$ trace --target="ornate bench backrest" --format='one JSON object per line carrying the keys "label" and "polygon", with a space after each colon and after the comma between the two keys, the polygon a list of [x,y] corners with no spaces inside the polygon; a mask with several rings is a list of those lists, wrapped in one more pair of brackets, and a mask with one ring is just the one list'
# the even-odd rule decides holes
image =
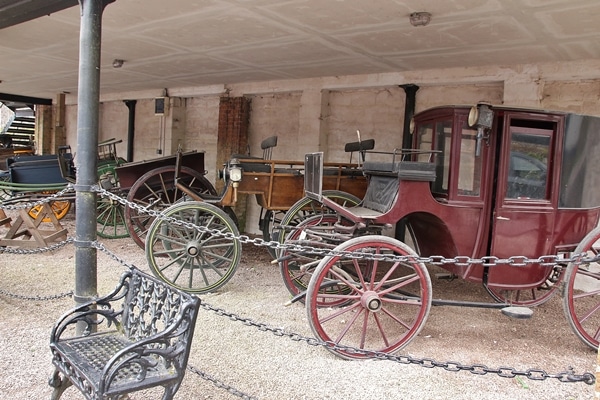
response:
{"label": "ornate bench backrest", "polygon": [[[125,336],[136,341],[154,335],[172,327],[174,323],[183,324],[181,328],[194,323],[192,310],[198,299],[187,293],[175,288],[160,280],[146,275],[141,275],[134,269],[129,282],[129,289],[124,300],[123,308],[122,323]],[[181,318],[181,322],[176,322],[176,318]]]}

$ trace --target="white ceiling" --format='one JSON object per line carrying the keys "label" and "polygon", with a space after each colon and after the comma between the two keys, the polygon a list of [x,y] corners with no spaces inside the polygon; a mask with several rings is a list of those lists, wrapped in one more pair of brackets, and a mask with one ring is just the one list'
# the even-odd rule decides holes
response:
{"label": "white ceiling", "polygon": [[[101,93],[105,93],[258,81],[361,74],[466,66],[507,65],[589,59],[600,59],[600,2],[596,0],[170,0],[117,0],[107,6],[103,16]],[[80,7],[74,7],[45,17],[0,30],[0,92],[26,96],[53,98],[60,92],[76,93],[77,89]],[[424,27],[412,27],[408,15],[416,10],[432,13],[431,23]],[[116,69],[112,67],[113,59],[125,59],[124,67]]]}

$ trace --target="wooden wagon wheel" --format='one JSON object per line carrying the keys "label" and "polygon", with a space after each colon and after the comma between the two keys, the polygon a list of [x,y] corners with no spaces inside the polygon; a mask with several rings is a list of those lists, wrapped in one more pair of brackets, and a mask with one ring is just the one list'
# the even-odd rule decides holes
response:
{"label": "wooden wagon wheel", "polygon": [[[322,260],[311,278],[307,293],[306,306],[309,322],[313,332],[320,340],[343,346],[349,346],[366,351],[375,351],[392,353],[406,346],[421,330],[427,318],[431,306],[432,292],[430,277],[424,264],[416,261],[404,262],[397,262],[359,258],[343,258],[339,256],[328,256]],[[367,235],[348,240],[334,249],[336,250],[395,256],[418,256],[410,247],[395,239],[379,235]],[[341,357],[350,359],[367,358],[368,354],[360,354],[326,345],[327,349]],[[345,287],[346,292],[341,294],[337,292],[330,293],[323,289],[334,283],[339,288]],[[335,304],[343,299],[348,301],[341,307],[323,306],[328,303]]]}
{"label": "wooden wagon wheel", "polygon": [[[282,278],[286,287],[293,297],[307,290],[311,278],[316,268],[323,257],[321,254],[314,254],[309,251],[303,250],[299,251],[286,249],[281,252],[279,265]],[[305,246],[317,247],[325,249],[331,249],[335,247],[339,244],[323,238],[323,234],[332,233],[334,224],[338,222],[338,217],[334,214],[326,214],[322,215],[315,215],[302,221],[287,235],[285,244],[298,243],[305,244]],[[303,242],[310,240],[313,234],[321,240],[315,240],[309,244]],[[338,289],[333,285],[324,289],[331,293]],[[343,304],[347,300],[341,300],[339,304]],[[338,292],[343,294],[343,290]],[[304,302],[304,298],[299,300]]]}
{"label": "wooden wagon wheel", "polygon": [[114,239],[122,238],[130,236],[125,223],[125,208],[123,204],[115,200],[103,196],[98,198],[97,205],[97,227],[96,229],[97,235],[103,238]]}
{"label": "wooden wagon wheel", "polygon": [[184,291],[199,294],[217,290],[232,278],[240,261],[242,249],[240,239],[218,235],[212,235],[210,231],[217,231],[228,236],[239,237],[239,232],[234,222],[222,209],[205,202],[190,201],[175,204],[163,211],[162,215],[199,226],[205,227],[208,231],[202,231],[158,218],[153,221],[146,236],[145,252],[150,268],[155,275],[166,282]]}
{"label": "wooden wagon wheel", "polygon": [[582,240],[574,252],[574,255],[582,254],[582,263],[573,262],[568,265],[565,275],[563,287],[563,308],[568,321],[575,334],[586,344],[594,349],[598,349],[600,338],[600,263],[596,260],[600,253],[600,228],[595,228]]}
{"label": "wooden wagon wheel", "polygon": [[[274,240],[284,244],[286,236],[289,232],[284,232],[285,227],[289,227],[296,226],[304,220],[315,215],[331,214],[335,214],[332,210],[328,208],[321,203],[308,197],[304,197],[291,206],[280,221],[272,220],[263,232],[264,240]],[[358,197],[346,192],[334,190],[323,191],[323,196],[333,200],[342,206],[349,207],[357,205],[362,201]],[[268,249],[274,257],[276,256],[273,248]],[[266,214],[265,219],[268,219]]]}
{"label": "wooden wagon wheel", "polygon": [[[177,189],[174,184],[175,166],[164,166],[152,170],[138,178],[127,195],[127,202],[134,203],[150,210],[160,211],[165,209],[183,197],[184,193]],[[128,205],[125,209],[125,223],[130,236],[140,247],[144,248],[146,234],[154,218],[148,214],[142,213]],[[216,188],[205,178],[203,174],[191,168],[183,166],[180,171],[179,181],[199,194],[216,195]]]}

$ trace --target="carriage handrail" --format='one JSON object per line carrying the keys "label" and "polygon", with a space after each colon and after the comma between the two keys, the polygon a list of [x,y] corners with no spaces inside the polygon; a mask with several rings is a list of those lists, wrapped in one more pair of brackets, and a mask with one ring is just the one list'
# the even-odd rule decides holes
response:
{"label": "carriage handrail", "polygon": [[[425,155],[429,155],[428,159],[422,162],[432,162],[432,157],[436,154],[441,154],[441,150],[417,149],[394,148],[394,151],[367,151],[364,153],[371,154],[379,154],[390,155],[392,158],[392,163],[407,161],[416,156]],[[398,158],[400,160],[395,160]],[[326,163],[323,164],[326,165]]]}
{"label": "carriage handrail", "polygon": [[[249,164],[258,164],[269,165],[273,167],[278,166],[289,166],[295,168],[297,165],[299,170],[304,170],[304,161],[277,160],[267,160],[251,158],[245,159],[247,158],[238,157],[236,158],[240,163]],[[359,163],[335,162],[323,162],[324,167],[330,167],[353,168],[359,168]]]}
{"label": "carriage handrail", "polygon": [[44,183],[37,184],[21,183],[15,183],[7,181],[0,181],[0,190],[10,192],[35,192],[52,191],[56,191],[64,189],[68,184],[67,182],[63,183],[44,184]]}

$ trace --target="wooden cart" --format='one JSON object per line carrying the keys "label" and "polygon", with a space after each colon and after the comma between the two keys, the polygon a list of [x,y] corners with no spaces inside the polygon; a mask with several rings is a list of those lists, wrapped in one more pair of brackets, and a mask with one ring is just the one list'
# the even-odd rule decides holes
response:
{"label": "wooden cart", "polygon": [[[225,284],[234,274],[240,259],[241,247],[239,240],[221,236],[227,234],[234,237],[239,235],[235,215],[231,214],[231,207],[236,204],[240,193],[255,195],[258,203],[262,208],[261,226],[265,240],[271,241],[271,227],[278,222],[276,215],[285,213],[303,197],[304,161],[292,161],[270,160],[268,155],[272,147],[276,145],[276,137],[265,139],[261,145],[266,154],[261,158],[252,158],[245,155],[234,156],[227,162],[221,175],[224,180],[224,188],[220,196],[201,193],[175,178],[176,188],[184,193],[190,201],[175,204],[163,211],[164,219],[155,219],[148,227],[144,245],[150,268],[160,278],[184,290],[196,293],[203,293],[215,290]],[[360,163],[327,163],[326,195],[338,204],[351,205],[357,204],[360,199],[355,195],[361,195],[366,188],[366,181],[360,170]],[[370,141],[346,145],[346,150],[363,152],[373,148],[374,142]],[[194,225],[219,233],[214,235],[197,232]],[[310,211],[308,205],[295,208],[298,215]],[[175,223],[168,218],[180,220],[180,224]]]}

